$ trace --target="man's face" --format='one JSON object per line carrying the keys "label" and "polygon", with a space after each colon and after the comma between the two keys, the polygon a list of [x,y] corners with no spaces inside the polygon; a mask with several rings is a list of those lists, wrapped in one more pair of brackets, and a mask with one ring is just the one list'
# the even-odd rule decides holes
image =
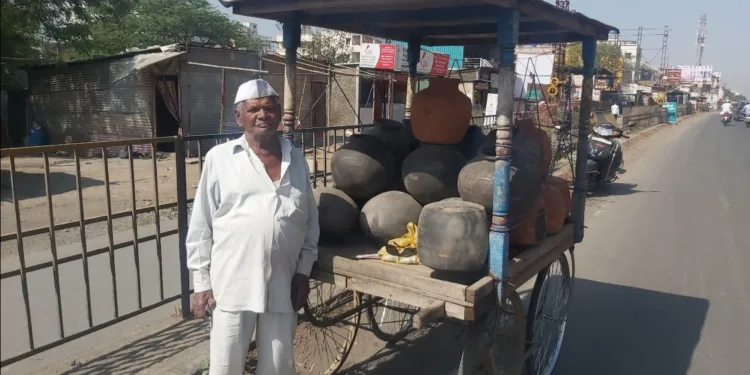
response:
{"label": "man's face", "polygon": [[238,125],[244,128],[246,132],[256,135],[268,136],[275,134],[280,120],[280,107],[276,97],[264,97],[262,98],[246,100],[240,107],[241,110],[235,109],[235,117]]}

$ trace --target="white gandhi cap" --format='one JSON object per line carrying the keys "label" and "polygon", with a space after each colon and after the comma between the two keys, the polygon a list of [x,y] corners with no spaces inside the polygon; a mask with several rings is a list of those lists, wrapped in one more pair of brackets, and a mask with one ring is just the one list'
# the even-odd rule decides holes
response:
{"label": "white gandhi cap", "polygon": [[241,84],[238,89],[235,101],[235,104],[242,102],[249,99],[255,99],[274,96],[278,97],[278,94],[268,82],[262,79],[254,79]]}

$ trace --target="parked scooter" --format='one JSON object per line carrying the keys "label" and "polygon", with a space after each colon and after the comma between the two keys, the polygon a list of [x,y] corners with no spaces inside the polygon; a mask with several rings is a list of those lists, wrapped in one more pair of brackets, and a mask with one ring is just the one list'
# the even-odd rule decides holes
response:
{"label": "parked scooter", "polygon": [[[589,135],[589,146],[586,177],[588,191],[592,191],[616,180],[619,174],[625,173],[622,146],[618,138],[629,138],[623,131],[610,123],[605,123],[593,127],[593,134]],[[627,127],[633,127],[636,123],[630,123]]]}
{"label": "parked scooter", "polygon": [[724,126],[727,126],[731,121],[731,114],[725,113],[723,114],[722,115],[722,122]]}

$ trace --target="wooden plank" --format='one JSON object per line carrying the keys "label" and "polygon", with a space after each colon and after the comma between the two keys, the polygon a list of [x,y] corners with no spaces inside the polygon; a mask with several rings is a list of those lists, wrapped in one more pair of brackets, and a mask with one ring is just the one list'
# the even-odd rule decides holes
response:
{"label": "wooden plank", "polygon": [[563,227],[561,232],[552,236],[548,237],[539,245],[531,248],[521,253],[515,257],[515,262],[513,266],[510,270],[510,280],[514,285],[518,285],[513,280],[531,264],[535,262],[539,259],[562,244],[564,245],[568,244],[572,247],[573,243],[573,224],[568,224]]}
{"label": "wooden plank", "polygon": [[556,258],[574,245],[573,230],[572,224],[567,224],[561,233],[549,238],[554,240],[520,254],[516,259],[518,259],[516,266],[511,269],[510,282],[513,287],[506,290],[509,292],[516,289],[525,283],[541,271],[545,267],[553,262]]}
{"label": "wooden plank", "polygon": [[422,309],[414,315],[413,319],[414,327],[418,329],[426,328],[430,323],[438,319],[446,316],[445,302],[437,301],[429,306]]}
{"label": "wooden plank", "polygon": [[470,302],[475,303],[480,299],[491,293],[494,288],[494,279],[490,276],[486,276],[481,279],[470,286],[466,290],[466,301]]}
{"label": "wooden plank", "polygon": [[454,318],[465,321],[467,316],[471,316],[471,308],[466,306],[459,305],[454,303],[436,300],[410,290],[402,290],[398,289],[392,285],[385,284],[375,280],[363,278],[349,278],[347,281],[347,288],[351,290],[387,299],[389,299],[416,307],[421,309],[429,307],[437,303],[443,303],[446,317]]}
{"label": "wooden plank", "polygon": [[320,246],[316,267],[326,272],[343,275],[350,277],[365,277],[401,286],[407,286],[417,290],[426,291],[435,299],[449,301],[459,304],[464,304],[466,300],[465,292],[467,285],[432,278],[432,270],[422,265],[403,265],[374,260],[357,260],[352,258],[358,254],[371,254],[376,252],[376,248],[370,245],[362,244],[353,244],[342,247],[330,247]]}

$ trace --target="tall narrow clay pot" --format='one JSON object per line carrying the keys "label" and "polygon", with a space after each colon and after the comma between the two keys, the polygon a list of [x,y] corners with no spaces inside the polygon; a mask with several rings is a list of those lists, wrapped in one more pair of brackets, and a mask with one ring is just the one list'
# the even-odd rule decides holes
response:
{"label": "tall narrow clay pot", "polygon": [[456,144],[461,142],[470,124],[472,107],[471,100],[457,88],[461,80],[455,79],[434,77],[429,79],[429,87],[415,94],[412,99],[411,116],[411,125],[414,136],[423,143],[436,144]]}

